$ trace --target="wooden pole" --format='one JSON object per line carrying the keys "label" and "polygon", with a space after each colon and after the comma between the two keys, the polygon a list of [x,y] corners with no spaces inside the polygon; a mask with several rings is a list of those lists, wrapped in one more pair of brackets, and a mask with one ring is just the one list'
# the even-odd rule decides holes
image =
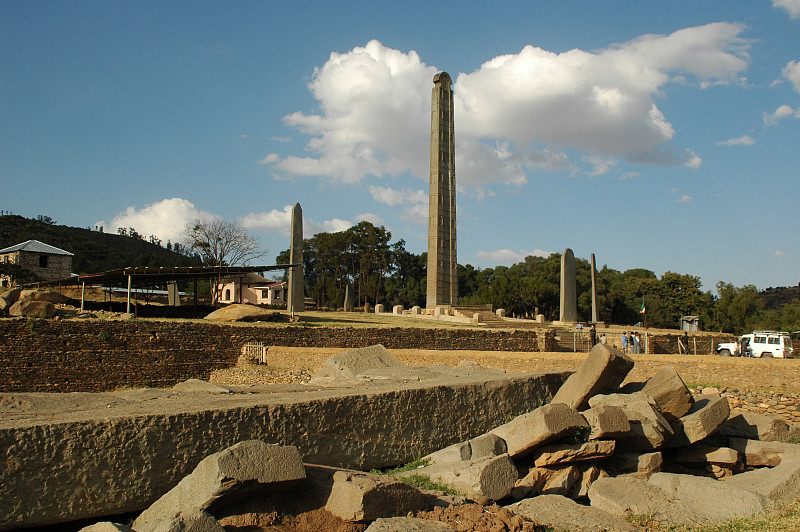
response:
{"label": "wooden pole", "polygon": [[126,312],[130,315],[131,296],[132,276],[128,275],[127,297],[127,303]]}

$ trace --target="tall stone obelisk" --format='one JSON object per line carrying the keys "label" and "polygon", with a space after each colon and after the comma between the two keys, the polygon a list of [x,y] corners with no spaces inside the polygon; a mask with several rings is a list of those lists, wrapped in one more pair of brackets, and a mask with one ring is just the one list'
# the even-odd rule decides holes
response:
{"label": "tall stone obelisk", "polygon": [[561,280],[560,303],[560,317],[559,321],[563,323],[573,323],[578,321],[577,308],[576,277],[576,271],[574,255],[571,249],[566,248],[561,258]]}
{"label": "tall stone obelisk", "polygon": [[431,308],[441,305],[456,305],[458,301],[458,291],[456,237],[456,215],[455,156],[452,79],[445,71],[434,75],[432,92],[431,121],[430,177],[426,307]]}
{"label": "tall stone obelisk", "polygon": [[290,251],[289,263],[300,265],[295,268],[289,269],[288,281],[287,310],[290,312],[300,312],[304,311],[304,283],[303,260],[303,229],[302,210],[300,204],[296,203],[292,209],[291,220]]}
{"label": "tall stone obelisk", "polygon": [[597,287],[595,254],[593,252],[591,255],[591,303],[592,307],[591,312],[591,323],[599,323],[599,314],[597,294]]}

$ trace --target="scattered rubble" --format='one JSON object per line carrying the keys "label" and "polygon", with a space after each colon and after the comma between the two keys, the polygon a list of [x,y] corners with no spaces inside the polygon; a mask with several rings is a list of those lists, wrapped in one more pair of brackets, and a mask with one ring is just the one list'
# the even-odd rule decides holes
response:
{"label": "scattered rubble", "polygon": [[[550,403],[514,418],[480,436],[449,446],[427,456],[423,467],[394,475],[399,479],[418,474],[449,486],[466,496],[466,501],[423,492],[387,476],[332,468],[302,464],[297,449],[255,441],[243,442],[203,460],[196,470],[139,516],[133,524],[134,531],[179,529],[214,530],[216,509],[222,508],[227,500],[258,492],[261,496],[292,489],[316,493],[314,502],[341,522],[368,525],[368,531],[423,531],[472,530],[524,531],[554,529],[585,530],[638,530],[625,518],[638,513],[666,526],[708,525],[736,517],[762,516],[782,502],[800,497],[800,446],[786,443],[789,425],[778,418],[761,414],[730,412],[728,397],[713,390],[695,397],[672,368],[666,368],[647,382],[618,387],[632,367],[631,359],[613,347],[598,345]],[[357,378],[364,367],[393,368],[393,357],[380,345],[334,360],[319,374],[318,379]]]}

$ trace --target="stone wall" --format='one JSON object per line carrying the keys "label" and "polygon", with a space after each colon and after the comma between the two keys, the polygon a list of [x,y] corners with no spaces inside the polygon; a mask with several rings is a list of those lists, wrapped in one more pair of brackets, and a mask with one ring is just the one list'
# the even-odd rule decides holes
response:
{"label": "stone wall", "polygon": [[23,391],[49,392],[104,391],[136,386],[165,387],[190,378],[207,379],[214,370],[235,365],[244,344],[254,342],[281,346],[354,348],[382,343],[387,349],[409,348],[500,351],[552,351],[553,335],[531,330],[504,331],[500,330],[393,328],[348,328],[293,326],[227,325],[198,322],[178,322],[145,320],[111,321],[92,320],[72,321],[0,319],[0,392]]}
{"label": "stone wall", "polygon": [[[688,336],[688,354],[693,355],[709,355],[716,354],[715,347],[718,343],[727,342],[735,342],[737,338],[733,335],[725,334],[711,336],[707,335]],[[678,342],[682,334],[665,334],[661,335],[648,335],[648,341],[647,354],[658,354],[679,353],[679,347]]]}

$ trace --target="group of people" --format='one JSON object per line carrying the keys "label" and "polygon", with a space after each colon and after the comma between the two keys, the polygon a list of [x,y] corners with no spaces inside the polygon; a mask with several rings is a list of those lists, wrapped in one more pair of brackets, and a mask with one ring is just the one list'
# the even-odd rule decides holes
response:
{"label": "group of people", "polygon": [[[623,332],[621,338],[621,346],[624,353],[631,354],[640,354],[640,337],[638,332]],[[597,332],[594,323],[590,329],[590,337],[591,347],[594,347],[598,342]],[[606,334],[604,332],[599,338],[599,342],[602,344],[607,344]],[[582,326],[578,330],[582,330]]]}
{"label": "group of people", "polygon": [[640,338],[638,332],[623,332],[621,338],[621,346],[624,353],[631,354],[640,354]]}

